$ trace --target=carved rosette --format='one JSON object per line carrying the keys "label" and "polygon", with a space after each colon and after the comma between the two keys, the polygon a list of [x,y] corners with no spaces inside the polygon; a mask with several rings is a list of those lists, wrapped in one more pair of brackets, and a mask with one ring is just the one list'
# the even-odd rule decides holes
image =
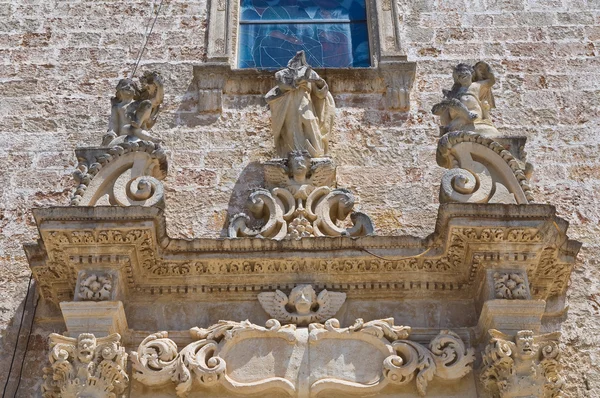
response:
{"label": "carved rosette", "polygon": [[[243,212],[231,217],[228,233],[230,237],[255,237],[279,240],[286,239],[300,239],[306,237],[333,236],[365,236],[373,233],[374,229],[371,219],[364,213],[353,211],[355,200],[354,195],[348,190],[334,187],[335,181],[335,167],[329,158],[312,158],[305,152],[298,151],[290,153],[288,159],[275,160],[265,163],[265,171],[268,189],[260,188],[251,193],[248,202],[248,208],[258,222],[252,222],[251,218]],[[352,226],[346,227],[349,222]]]}
{"label": "carved rosette", "polygon": [[441,166],[449,169],[442,178],[440,190],[440,202],[525,204],[534,201],[527,175],[526,164],[512,155],[502,144],[474,132],[459,131],[445,134],[439,141],[437,152],[437,162]]}
{"label": "carved rosette", "polygon": [[497,272],[493,274],[494,281],[495,297],[499,299],[528,299],[529,297],[528,290],[526,284],[526,280],[523,274],[516,272]]}
{"label": "carved rosette", "polygon": [[113,292],[114,282],[115,282],[112,274],[107,272],[92,272],[83,270],[85,271],[80,271],[77,295],[79,300],[86,301],[102,301],[111,299]]}
{"label": "carved rosette", "polygon": [[[473,349],[467,349],[458,335],[444,330],[426,347],[409,340],[410,327],[394,325],[393,318],[365,322],[360,318],[351,326],[342,328],[336,319],[310,324],[308,329],[296,329],[295,325],[282,326],[277,320],[268,320],[266,328],[246,322],[222,321],[206,329],[195,328],[191,330],[194,341],[180,351],[165,331],[146,338],[132,355],[134,378],[146,386],[154,386],[175,383],[178,396],[184,396],[197,388],[209,388],[220,385],[237,394],[254,394],[280,391],[292,396],[316,396],[325,391],[332,396],[373,394],[390,385],[403,386],[416,379],[416,387],[420,395],[425,395],[428,383],[435,377],[445,380],[458,380],[470,372],[474,357]],[[345,358],[343,364],[335,361],[342,352]],[[298,383],[300,373],[309,383]]]}
{"label": "carved rosette", "polygon": [[159,144],[149,141],[138,140],[136,141],[122,141],[109,148],[81,148],[76,151],[79,161],[77,168],[73,174],[77,187],[71,200],[71,205],[84,206],[108,205],[127,206],[135,205],[142,206],[153,206],[164,207],[164,189],[161,181],[166,177],[168,167],[165,152]]}
{"label": "carved rosette", "polygon": [[534,335],[532,331],[520,331],[513,337],[492,329],[489,332],[492,338],[486,348],[482,358],[483,364],[480,379],[485,389],[495,398],[508,398],[520,396],[530,396],[551,398],[559,396],[563,381],[559,374],[560,370],[559,357],[560,353],[558,343],[560,332],[541,335]]}
{"label": "carved rosette", "polygon": [[126,371],[126,365],[127,355],[120,343],[120,335],[115,334],[97,339],[93,334],[82,333],[76,339],[52,333],[50,337],[50,366],[44,369],[44,382],[42,386],[42,394],[44,398],[71,398],[86,397],[123,398],[129,381]]}

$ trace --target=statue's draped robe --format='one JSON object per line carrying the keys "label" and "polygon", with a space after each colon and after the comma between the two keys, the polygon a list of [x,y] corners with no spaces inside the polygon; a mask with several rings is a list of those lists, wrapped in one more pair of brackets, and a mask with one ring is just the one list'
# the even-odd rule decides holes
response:
{"label": "statue's draped robe", "polygon": [[313,157],[324,156],[328,150],[328,136],[333,124],[335,109],[334,100],[328,89],[327,85],[320,89],[313,82],[302,82],[297,88],[281,85],[274,88],[267,94],[266,99],[271,109],[272,125],[276,150],[279,156],[284,157],[292,150],[307,150]]}

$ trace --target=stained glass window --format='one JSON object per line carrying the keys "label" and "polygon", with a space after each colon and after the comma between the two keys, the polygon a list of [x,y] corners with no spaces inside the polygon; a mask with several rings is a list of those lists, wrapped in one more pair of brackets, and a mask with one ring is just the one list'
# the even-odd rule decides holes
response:
{"label": "stained glass window", "polygon": [[309,64],[314,67],[336,68],[351,67],[370,67],[370,53],[369,49],[365,0],[241,0],[238,63],[239,68],[279,69],[286,66],[288,61],[300,50],[304,50]]}

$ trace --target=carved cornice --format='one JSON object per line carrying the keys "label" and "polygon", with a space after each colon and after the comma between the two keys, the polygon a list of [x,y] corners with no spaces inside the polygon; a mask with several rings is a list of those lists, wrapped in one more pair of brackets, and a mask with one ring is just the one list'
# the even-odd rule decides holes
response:
{"label": "carved cornice", "polygon": [[94,269],[94,262],[103,261],[103,269],[119,269],[130,292],[138,292],[129,299],[145,294],[191,293],[197,299],[219,293],[222,300],[255,298],[257,291],[291,289],[297,284],[319,280],[314,288],[343,291],[350,297],[375,297],[391,293],[408,298],[413,292],[434,296],[475,297],[479,271],[498,262],[510,263],[514,269],[527,271],[531,285],[532,299],[543,299],[563,295],[579,244],[566,238],[566,223],[555,216],[552,206],[534,205],[524,206],[453,204],[441,206],[435,233],[423,240],[412,237],[307,238],[297,241],[276,241],[260,239],[198,239],[191,241],[171,239],[166,235],[163,214],[159,209],[137,207],[121,208],[113,207],[36,209],[34,213],[39,227],[45,252],[34,246],[27,246],[32,269],[45,298],[57,302],[72,297],[78,269]]}
{"label": "carved cornice", "polygon": [[[417,389],[419,395],[425,396],[428,384],[436,377],[448,381],[459,380],[472,370],[474,351],[466,348],[460,337],[449,331],[443,331],[431,341],[428,347],[409,340],[410,327],[394,326],[393,318],[365,322],[360,318],[352,326],[341,328],[337,319],[331,319],[323,324],[313,322],[308,328],[298,328],[294,325],[281,326],[279,322],[271,318],[264,328],[247,322],[222,321],[206,329],[194,328],[190,331],[194,341],[179,351],[176,344],[168,338],[167,331],[153,334],[144,339],[136,352],[132,352],[134,378],[146,386],[156,387],[174,383],[178,396],[185,396],[192,390],[214,388],[219,385],[237,394],[253,394],[280,391],[292,396],[315,396],[324,391],[338,396],[348,394],[374,394],[387,386]],[[344,358],[341,362],[336,360],[342,353]],[[410,387],[414,379],[414,387]]]}

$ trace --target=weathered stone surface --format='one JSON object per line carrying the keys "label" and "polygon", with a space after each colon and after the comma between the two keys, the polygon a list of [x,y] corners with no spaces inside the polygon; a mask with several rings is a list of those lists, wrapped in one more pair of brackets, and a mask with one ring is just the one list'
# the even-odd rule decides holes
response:
{"label": "weathered stone surface", "polygon": [[[484,59],[497,71],[496,108],[492,119],[500,132],[528,137],[529,161],[537,166],[531,186],[537,202],[555,204],[559,215],[571,222],[570,237],[583,242],[567,295],[570,310],[561,328],[566,397],[598,396],[600,380],[595,369],[600,365],[600,338],[598,334],[600,307],[599,244],[600,188],[597,127],[600,121],[600,80],[597,51],[600,30],[595,6],[591,1],[555,2],[506,1],[498,2],[422,2],[399,1],[400,47],[417,66],[409,111],[391,112],[379,103],[386,85],[377,79],[379,94],[370,96],[336,88],[334,78],[321,74],[330,84],[339,111],[330,150],[338,165],[338,183],[357,193],[361,210],[371,216],[379,234],[427,236],[434,228],[442,169],[434,166],[438,124],[428,110],[438,101],[441,89],[451,85],[450,70],[457,62]],[[92,1],[73,2],[11,0],[0,4],[0,223],[0,282],[2,298],[0,351],[5,358],[11,358],[30,272],[20,244],[38,238],[29,208],[43,206],[68,205],[73,186],[70,177],[77,161],[72,148],[90,145],[105,131],[109,110],[104,106],[118,81],[130,73],[153,9],[152,3]],[[249,190],[259,186],[262,178],[254,163],[274,157],[270,143],[269,114],[259,98],[265,91],[239,96],[224,94],[222,115],[198,115],[198,86],[193,83],[193,65],[206,60],[205,19],[209,11],[204,0],[172,0],[164,5],[142,61],[142,70],[160,70],[168,89],[162,114],[154,129],[168,148],[172,169],[165,183],[169,235],[182,238],[213,237],[225,233],[227,216],[241,212]],[[46,356],[46,332],[34,325],[23,374],[41,374],[40,364]],[[33,379],[23,379],[16,396],[30,398],[38,391]],[[444,320],[445,311],[435,307],[430,312],[434,320]],[[10,360],[0,364],[0,384],[5,380]],[[51,318],[41,302],[36,313],[46,322]],[[210,176],[211,183],[204,183],[206,177],[187,179],[188,174]],[[60,318],[53,324],[56,330],[65,330]],[[26,322],[19,345],[26,344]],[[415,318],[423,314],[404,306]],[[395,309],[395,319],[406,315]],[[390,314],[395,305],[387,304]]]}

